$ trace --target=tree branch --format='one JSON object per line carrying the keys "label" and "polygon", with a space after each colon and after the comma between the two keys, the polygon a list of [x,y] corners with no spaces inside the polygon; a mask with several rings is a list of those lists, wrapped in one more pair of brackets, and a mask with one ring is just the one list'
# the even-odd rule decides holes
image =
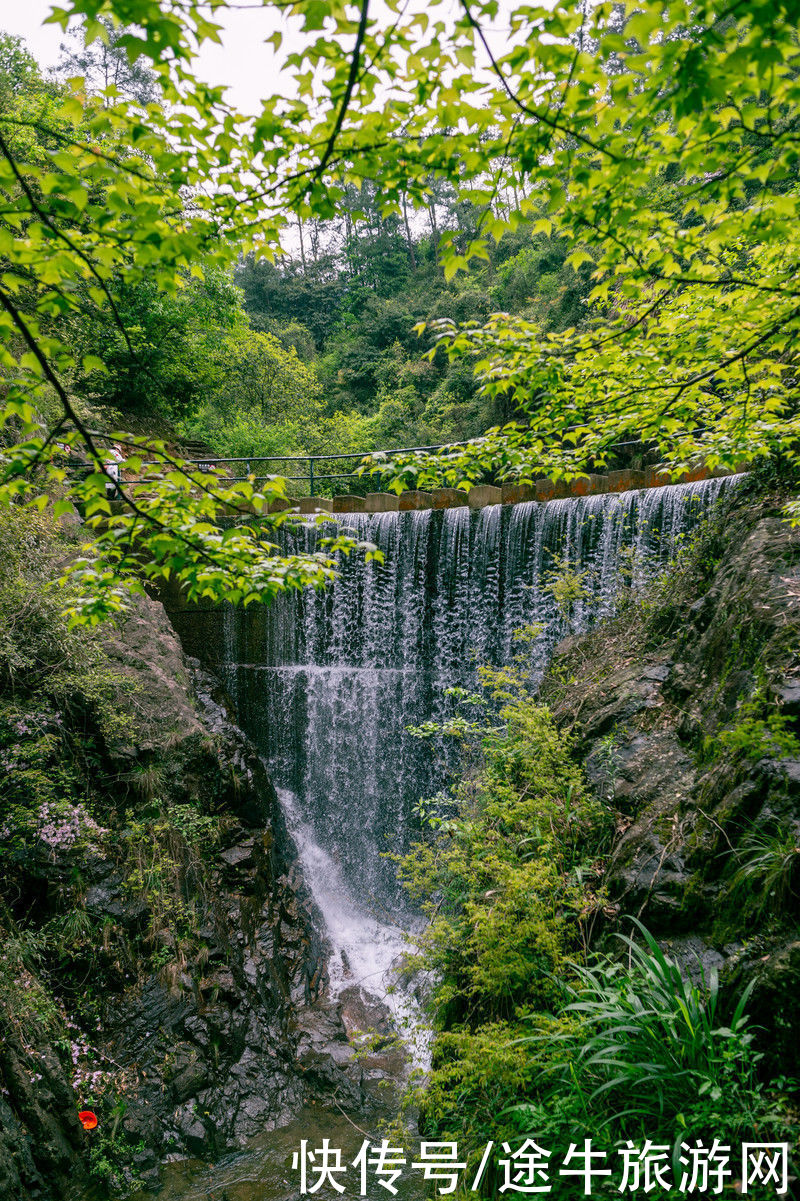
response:
{"label": "tree branch", "polygon": [[40,365],[44,376],[56,391],[66,416],[72,422],[88,449],[97,469],[114,487],[128,508],[146,523],[170,535],[194,551],[209,564],[217,565],[213,557],[199,544],[190,539],[178,529],[172,529],[152,514],[143,509],[124,491],[119,482],[108,470],[90,432],[77,413],[61,383],[23,316],[4,291],[0,288],[0,303],[9,315]]}
{"label": "tree branch", "polygon": [[318,180],[322,175],[334,150],[337,139],[342,128],[345,116],[357,81],[359,70],[361,51],[366,34],[369,6],[370,0],[362,0],[359,23],[356,40],[351,59],[349,72],[344,94],[337,115],[336,121],[327,143],[326,147],[314,173],[314,180]]}
{"label": "tree branch", "polygon": [[489,58],[492,69],[509,98],[522,112],[554,130],[575,138],[578,142],[587,146],[596,153],[602,154],[617,162],[622,161],[620,157],[610,150],[597,144],[587,137],[562,124],[559,120],[551,118],[539,110],[531,108],[522,101],[512,89],[494,57],[481,27],[472,14],[468,0],[460,0],[470,24],[476,31]]}
{"label": "tree branch", "polygon": [[9,164],[14,175],[28,200],[31,209],[53,233],[71,249],[87,267],[105,295],[117,325],[122,333],[130,353],[134,359],[139,360],[107,284],[88,255],[80,249],[64,231],[52,219],[49,213],[42,209],[27,181],[22,174],[1,132],[0,134],[0,150]]}

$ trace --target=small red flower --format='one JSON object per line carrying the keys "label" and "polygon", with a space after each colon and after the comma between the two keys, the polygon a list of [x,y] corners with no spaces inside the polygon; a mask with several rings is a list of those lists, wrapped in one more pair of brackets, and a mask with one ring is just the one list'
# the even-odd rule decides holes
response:
{"label": "small red flower", "polygon": [[98,1126],[98,1118],[92,1111],[87,1110],[79,1112],[78,1116],[80,1121],[85,1130],[91,1130]]}

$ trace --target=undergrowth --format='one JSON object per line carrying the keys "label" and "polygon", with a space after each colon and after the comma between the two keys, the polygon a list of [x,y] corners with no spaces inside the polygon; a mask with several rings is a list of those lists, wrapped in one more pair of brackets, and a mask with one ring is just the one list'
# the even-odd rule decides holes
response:
{"label": "undergrowth", "polygon": [[[593,796],[574,760],[571,739],[556,727],[547,707],[530,694],[524,674],[515,667],[506,672],[483,670],[483,683],[496,702],[481,722],[477,696],[454,698],[470,710],[469,721],[444,723],[438,735],[456,735],[468,752],[451,793],[423,807],[422,837],[400,864],[402,878],[431,918],[415,963],[432,977],[431,1010],[436,1032],[431,1076],[406,1102],[418,1107],[423,1137],[455,1140],[469,1165],[464,1180],[471,1181],[487,1142],[517,1146],[527,1138],[563,1157],[570,1144],[588,1138],[614,1162],[619,1147],[649,1139],[665,1148],[664,1161],[680,1182],[682,1143],[780,1140],[791,1137],[793,1081],[761,1079],[757,1032],[747,1017],[748,991],[734,998],[721,995],[715,974],[691,982],[638,922],[630,936],[614,936],[617,914],[603,891],[603,871],[614,833],[614,815],[607,800]],[[753,854],[749,871],[761,874],[761,890],[793,888],[795,864],[769,850],[760,862]],[[496,1195],[504,1183],[496,1156],[480,1187],[486,1196]],[[572,1198],[577,1184],[550,1173],[550,1196]],[[593,1195],[618,1195],[618,1175],[593,1181]],[[430,724],[417,734],[437,737]]]}

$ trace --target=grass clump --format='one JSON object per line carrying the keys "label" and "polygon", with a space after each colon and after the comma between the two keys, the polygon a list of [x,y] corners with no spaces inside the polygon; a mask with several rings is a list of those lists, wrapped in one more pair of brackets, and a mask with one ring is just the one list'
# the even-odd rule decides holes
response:
{"label": "grass clump", "polygon": [[713,762],[724,755],[741,760],[757,761],[765,758],[800,757],[800,741],[794,731],[797,723],[794,717],[784,713],[774,704],[756,696],[741,702],[732,721],[725,727],[706,737],[703,744],[703,761]]}
{"label": "grass clump", "polygon": [[[713,969],[707,978],[700,967],[698,984],[689,980],[640,923],[633,919],[643,942],[621,935],[627,956],[622,960],[601,955],[592,964],[576,966],[576,982],[568,987],[569,1002],[564,1010],[578,1019],[572,1038],[569,1073],[560,1072],[559,1085],[575,1088],[586,1113],[601,1118],[601,1125],[623,1126],[632,1133],[646,1134],[675,1120],[686,1131],[707,1130],[712,1122],[721,1121],[729,1134],[756,1118],[758,1094],[754,1070],[761,1056],[753,1050],[754,1037],[745,1012],[750,986],[740,995],[727,1022],[723,1020],[718,978]],[[716,1108],[724,1098],[732,1123]]]}
{"label": "grass clump", "polygon": [[781,915],[798,908],[800,901],[800,838],[793,828],[782,827],[772,830],[753,830],[736,852],[736,863],[727,886],[727,898],[730,905],[756,917],[761,917],[768,908],[772,914]]}

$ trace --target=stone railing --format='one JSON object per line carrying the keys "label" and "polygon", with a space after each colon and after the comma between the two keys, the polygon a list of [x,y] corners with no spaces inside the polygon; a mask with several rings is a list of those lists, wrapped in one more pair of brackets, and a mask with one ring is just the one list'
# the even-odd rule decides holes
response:
{"label": "stone railing", "polygon": [[[316,496],[273,502],[269,511],[292,511],[310,515],[317,513],[373,513],[466,507],[478,509],[497,504],[512,504],[533,501],[544,503],[556,499],[621,492],[703,480],[708,478],[731,475],[730,471],[710,471],[703,467],[685,473],[675,480],[666,472],[648,468],[643,470],[627,469],[612,471],[605,475],[594,474],[575,479],[567,483],[540,478],[533,484],[476,485],[466,492],[449,487],[427,491],[412,490],[399,493],[369,493],[364,496],[345,494],[330,498]],[[746,471],[747,464],[740,464],[736,470]]]}

